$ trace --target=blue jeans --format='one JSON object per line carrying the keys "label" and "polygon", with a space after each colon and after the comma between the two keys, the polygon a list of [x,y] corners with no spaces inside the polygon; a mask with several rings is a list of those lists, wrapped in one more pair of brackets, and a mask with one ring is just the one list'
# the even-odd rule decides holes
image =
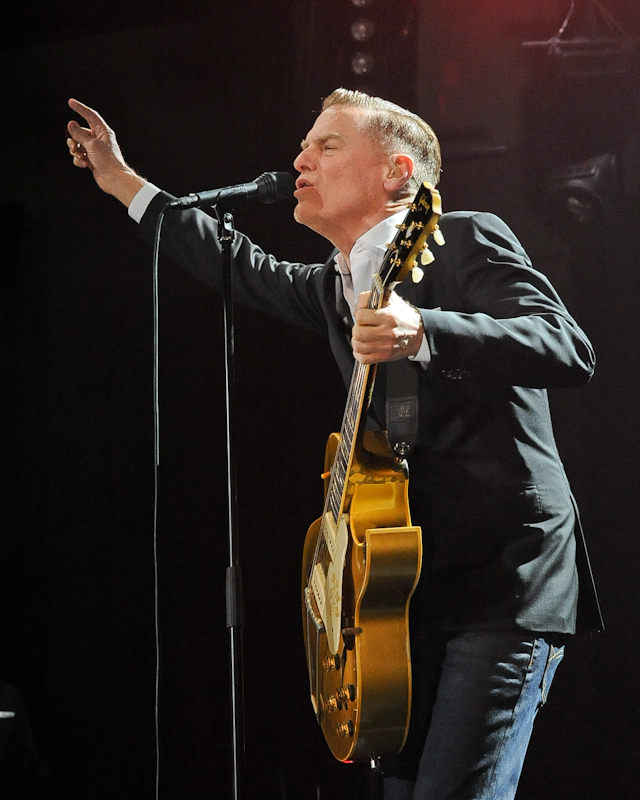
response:
{"label": "blue jeans", "polygon": [[476,631],[456,634],[425,632],[412,639],[413,687],[412,718],[406,745],[400,755],[382,764],[384,779],[384,800],[512,800],[515,794],[536,714],[544,703],[557,666],[563,657],[564,647],[557,642],[553,644],[538,634],[528,632]]}

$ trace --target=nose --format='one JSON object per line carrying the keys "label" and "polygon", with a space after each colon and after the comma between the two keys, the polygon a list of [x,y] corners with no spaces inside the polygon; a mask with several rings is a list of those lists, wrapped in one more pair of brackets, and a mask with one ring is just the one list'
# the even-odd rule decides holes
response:
{"label": "nose", "polygon": [[293,164],[294,169],[301,173],[304,171],[312,169],[311,161],[309,153],[309,148],[306,148],[300,152],[294,161]]}

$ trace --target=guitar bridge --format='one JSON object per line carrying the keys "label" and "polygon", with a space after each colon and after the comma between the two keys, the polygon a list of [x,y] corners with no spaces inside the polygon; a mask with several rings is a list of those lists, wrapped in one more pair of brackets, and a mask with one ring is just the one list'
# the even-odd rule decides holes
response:
{"label": "guitar bridge", "polygon": [[309,587],[306,587],[304,592],[305,598],[305,603],[308,613],[316,627],[318,633],[325,633],[325,627],[320,616],[316,611],[314,607],[313,592]]}

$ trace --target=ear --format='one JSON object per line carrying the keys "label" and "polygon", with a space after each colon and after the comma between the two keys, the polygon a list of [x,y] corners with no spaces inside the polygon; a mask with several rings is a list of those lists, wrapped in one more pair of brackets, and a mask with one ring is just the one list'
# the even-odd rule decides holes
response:
{"label": "ear", "polygon": [[386,177],[384,181],[384,189],[390,192],[395,192],[404,186],[413,174],[414,168],[414,162],[410,156],[402,154],[394,154],[390,156],[390,163]]}

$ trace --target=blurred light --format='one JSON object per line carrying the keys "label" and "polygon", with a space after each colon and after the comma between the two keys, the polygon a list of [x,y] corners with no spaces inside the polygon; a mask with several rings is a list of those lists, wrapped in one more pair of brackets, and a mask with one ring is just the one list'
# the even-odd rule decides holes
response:
{"label": "blurred light", "polygon": [[357,7],[360,8],[370,7],[373,4],[374,0],[351,0],[352,4]]}
{"label": "blurred light", "polygon": [[351,62],[352,69],[355,74],[361,76],[370,74],[375,66],[375,59],[371,54],[359,51],[353,56]]}
{"label": "blurred light", "polygon": [[359,18],[353,22],[351,28],[351,32],[354,39],[359,42],[364,42],[368,41],[373,37],[375,30],[375,25],[372,19]]}

